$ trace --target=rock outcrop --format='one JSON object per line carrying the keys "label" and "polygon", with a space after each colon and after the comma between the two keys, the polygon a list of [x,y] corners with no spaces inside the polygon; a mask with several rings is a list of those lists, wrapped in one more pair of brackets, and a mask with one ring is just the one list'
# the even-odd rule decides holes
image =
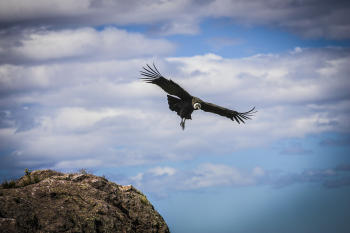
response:
{"label": "rock outcrop", "polygon": [[161,216],[143,194],[132,186],[122,186],[108,181],[107,179],[84,173],[78,174],[66,174],[50,170],[38,170],[27,174],[16,181],[11,183],[4,183],[0,189],[0,226],[1,232],[120,232],[124,233],[135,232],[169,232],[167,225]]}

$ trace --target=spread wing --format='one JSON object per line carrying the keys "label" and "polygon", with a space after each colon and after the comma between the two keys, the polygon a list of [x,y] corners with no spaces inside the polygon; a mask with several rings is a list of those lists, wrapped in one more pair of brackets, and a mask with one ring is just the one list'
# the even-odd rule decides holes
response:
{"label": "spread wing", "polygon": [[163,77],[153,63],[154,68],[150,67],[147,63],[147,67],[143,67],[144,71],[140,71],[141,75],[145,76],[146,77],[140,78],[148,83],[156,84],[169,94],[174,95],[182,99],[188,99],[193,97],[185,90],[179,85],[171,80]]}
{"label": "spread wing", "polygon": [[230,118],[233,121],[237,121],[239,124],[240,122],[244,123],[245,120],[251,119],[250,117],[256,112],[254,107],[250,110],[246,112],[239,112],[222,107],[214,104],[202,101],[200,104],[201,104],[201,109],[204,111],[213,113]]}

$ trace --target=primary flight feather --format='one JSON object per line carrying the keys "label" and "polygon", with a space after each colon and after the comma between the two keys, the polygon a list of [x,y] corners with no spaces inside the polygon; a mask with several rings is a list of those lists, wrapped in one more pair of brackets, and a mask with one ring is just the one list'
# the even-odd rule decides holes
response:
{"label": "primary flight feather", "polygon": [[238,112],[234,110],[229,109],[210,103],[204,101],[197,97],[192,96],[185,90],[181,86],[169,79],[164,78],[153,63],[153,68],[147,64],[147,67],[143,67],[143,70],[139,72],[145,77],[140,78],[148,83],[156,84],[169,94],[167,96],[168,99],[169,109],[176,112],[181,117],[181,121],[180,125],[184,130],[185,126],[185,119],[192,119],[191,115],[194,110],[200,109],[204,111],[213,113],[230,118],[233,121],[245,123],[244,121],[249,119],[256,112],[254,107],[250,110],[246,112]]}

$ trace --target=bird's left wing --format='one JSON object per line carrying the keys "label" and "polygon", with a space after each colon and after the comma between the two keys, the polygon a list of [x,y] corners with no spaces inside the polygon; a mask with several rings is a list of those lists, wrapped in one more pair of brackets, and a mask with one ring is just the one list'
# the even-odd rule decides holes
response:
{"label": "bird's left wing", "polygon": [[169,94],[174,95],[182,99],[189,99],[193,97],[185,90],[179,85],[171,80],[163,77],[153,63],[153,68],[148,65],[146,66],[148,67],[143,67],[144,71],[140,71],[141,75],[145,76],[144,78],[140,78],[142,79],[148,83],[156,84]]}
{"label": "bird's left wing", "polygon": [[256,112],[254,107],[250,110],[246,112],[239,112],[229,109],[210,103],[202,101],[201,102],[201,109],[204,111],[213,113],[230,118],[233,121],[237,121],[238,123],[242,122],[243,124],[245,120],[251,119],[250,117]]}

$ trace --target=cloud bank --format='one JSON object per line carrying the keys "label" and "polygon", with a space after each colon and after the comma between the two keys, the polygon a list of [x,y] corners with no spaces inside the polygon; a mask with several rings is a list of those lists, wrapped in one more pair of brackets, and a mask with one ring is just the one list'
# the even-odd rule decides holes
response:
{"label": "cloud bank", "polygon": [[350,5],[348,1],[335,1],[325,0],[317,1],[313,0],[301,1],[278,1],[274,0],[262,1],[223,0],[159,1],[128,1],[128,3],[121,1],[95,0],[63,1],[38,1],[30,2],[22,0],[14,0],[12,1],[1,1],[0,6],[0,24],[4,27],[19,24],[26,26],[63,26],[93,26],[106,24],[125,25],[135,24],[149,25],[149,31],[155,33],[166,35],[171,34],[193,34],[199,31],[198,25],[204,18],[213,18],[226,17],[239,24],[248,25],[268,25],[286,29],[308,38],[350,39],[350,24],[348,18],[350,11]]}
{"label": "cloud bank", "polygon": [[276,188],[283,188],[292,185],[303,184],[307,183],[320,185],[325,188],[329,189],[338,188],[350,185],[349,164],[344,164],[333,168],[321,169],[310,169],[297,173],[266,170],[258,166],[250,170],[239,169],[235,167],[222,164],[204,163],[190,170],[179,169],[175,169],[171,167],[155,167],[121,181],[125,183],[130,183],[141,189],[146,191],[157,197],[165,197],[174,192],[201,190],[207,190],[220,187],[244,187],[260,185],[267,185]]}
{"label": "cloud bank", "polygon": [[[261,54],[239,59],[228,59],[212,54],[201,55],[192,57],[160,57],[156,62],[163,74],[177,81],[194,95],[215,103],[241,111],[256,105],[258,112],[253,120],[244,125],[239,125],[225,118],[202,112],[194,112],[192,121],[188,122],[185,135],[180,129],[178,116],[168,110],[165,94],[158,87],[138,81],[140,67],[154,59],[144,58],[111,59],[108,53],[98,59],[77,59],[71,62],[58,60],[60,56],[54,53],[42,55],[42,61],[50,60],[52,55],[57,58],[56,62],[5,64],[0,65],[0,111],[0,135],[3,158],[2,169],[11,169],[27,167],[51,167],[57,169],[66,169],[77,166],[92,167],[112,167],[150,164],[165,161],[180,161],[192,159],[204,153],[208,155],[232,153],[240,148],[252,147],[269,144],[277,140],[288,138],[301,138],[307,135],[328,132],[349,133],[349,73],[350,50],[337,48],[307,49],[296,48],[295,50],[281,54]],[[40,38],[32,50],[45,46],[46,40]],[[170,46],[160,47],[158,54],[168,51]],[[81,30],[99,35],[105,33],[87,29]],[[123,38],[125,32],[119,34],[119,30],[111,30]],[[138,39],[148,41],[153,39],[137,36]],[[152,41],[156,44],[162,45],[164,41]],[[265,137],[268,130],[270,137]],[[92,49],[86,46],[87,52]]]}

